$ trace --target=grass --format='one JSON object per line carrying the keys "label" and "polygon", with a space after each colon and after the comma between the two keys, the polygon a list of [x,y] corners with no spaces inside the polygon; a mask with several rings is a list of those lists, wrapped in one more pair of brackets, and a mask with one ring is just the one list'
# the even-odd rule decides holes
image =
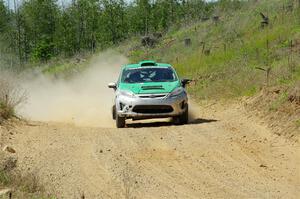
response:
{"label": "grass", "polygon": [[13,108],[9,107],[7,107],[4,103],[0,102],[0,124],[2,120],[6,120],[14,116],[15,114],[15,112]]}
{"label": "grass", "polygon": [[288,93],[286,92],[282,92],[284,93],[281,93],[277,99],[270,104],[269,110],[273,111],[277,111],[280,106],[285,102],[286,102],[288,98]]}
{"label": "grass", "polygon": [[[263,0],[258,2],[251,1],[240,3],[239,8],[223,10],[225,9],[216,8],[217,13],[220,17],[220,21],[216,24],[212,19],[204,22],[196,21],[187,25],[182,25],[180,29],[171,28],[154,48],[145,48],[140,45],[140,39],[137,35],[115,47],[116,50],[129,57],[131,62],[137,62],[144,59],[148,59],[171,63],[176,69],[180,76],[195,79],[197,83],[189,88],[190,92],[194,97],[199,99],[234,98],[242,96],[251,96],[256,94],[263,87],[267,84],[266,72],[256,69],[259,68],[265,69],[270,68],[271,72],[269,83],[270,86],[279,85],[283,84],[292,87],[296,82],[300,80],[300,59],[299,55],[300,47],[300,7],[294,0],[275,0],[271,3],[267,0]],[[68,60],[63,58],[50,61],[42,70],[44,73],[58,77],[66,78],[83,70],[89,63],[85,61],[81,62],[81,60],[91,60],[91,54],[85,53]],[[270,25],[262,29],[261,24],[262,19],[259,13],[263,13],[269,17],[270,21]],[[184,40],[189,37],[193,43],[189,46],[184,46]],[[292,40],[294,44],[293,49],[289,48]],[[290,9],[290,5],[293,5],[293,10]]]}
{"label": "grass", "polygon": [[26,93],[22,90],[18,84],[16,79],[11,75],[2,71],[0,71],[0,118],[0,122],[16,116],[15,112],[15,108],[26,101]]}
{"label": "grass", "polygon": [[55,61],[52,63],[50,63],[44,67],[42,71],[44,74],[56,77],[61,77],[66,78],[70,77],[74,74],[79,73],[85,67],[84,64],[81,63],[81,59],[76,59],[78,60],[67,60]]}
{"label": "grass", "polygon": [[[24,175],[19,174],[15,169],[16,165],[16,161],[12,158],[3,159],[4,153],[3,155],[1,151],[0,153],[1,157],[0,172],[0,190],[4,188],[8,188],[12,190],[12,194],[13,198],[32,199],[55,199],[55,197],[46,195],[44,189],[41,185],[40,186],[39,180],[35,174],[31,173]],[[4,196],[2,197],[0,196],[1,199],[5,199],[9,197]]]}
{"label": "grass", "polygon": [[10,179],[7,173],[5,172],[3,171],[5,170],[0,170],[0,185],[5,186],[6,186],[10,183]]}
{"label": "grass", "polygon": [[[196,22],[191,25],[184,26],[180,29],[176,31],[171,31],[165,35],[160,43],[154,48],[150,49],[146,49],[142,47],[137,48],[135,39],[133,48],[130,42],[126,42],[127,48],[123,46],[119,51],[126,52],[130,52],[129,56],[132,62],[136,62],[142,59],[151,59],[172,63],[181,77],[188,77],[196,80],[196,84],[190,88],[190,93],[196,97],[201,99],[232,98],[243,96],[251,96],[258,92],[267,82],[265,72],[256,68],[271,68],[270,85],[276,85],[285,84],[291,86],[300,79],[300,61],[296,49],[300,48],[300,43],[291,50],[290,47],[290,41],[300,41],[300,14],[298,6],[294,1],[273,0],[272,4],[266,0],[254,3],[253,1],[245,2],[239,10],[228,10],[219,13],[221,20],[217,25],[211,20],[204,22]],[[270,18],[270,25],[265,28],[261,28],[261,20],[260,11]],[[184,38],[190,38],[192,42],[191,46],[184,46]],[[294,6],[292,11],[287,9],[290,5]],[[202,52],[210,51],[209,55]],[[134,50],[128,51],[129,48]]]}
{"label": "grass", "polygon": [[296,121],[296,125],[299,129],[300,126],[300,119]]}

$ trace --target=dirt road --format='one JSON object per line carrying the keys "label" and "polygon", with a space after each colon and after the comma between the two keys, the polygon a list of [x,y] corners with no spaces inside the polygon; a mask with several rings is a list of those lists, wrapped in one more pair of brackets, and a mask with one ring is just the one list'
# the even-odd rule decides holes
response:
{"label": "dirt road", "polygon": [[300,194],[299,155],[299,144],[274,135],[253,117],[248,117],[241,105],[232,105],[221,108],[217,105],[194,109],[196,113],[191,124],[183,126],[173,126],[166,122],[147,124],[132,124],[125,129],[79,127],[69,124],[31,122],[27,125],[19,125],[11,132],[9,143],[17,151],[18,165],[23,172],[34,172],[50,192],[54,192],[59,198],[79,198],[83,193],[88,198],[141,198],[145,199],[152,198],[181,199],[196,198],[299,198]]}

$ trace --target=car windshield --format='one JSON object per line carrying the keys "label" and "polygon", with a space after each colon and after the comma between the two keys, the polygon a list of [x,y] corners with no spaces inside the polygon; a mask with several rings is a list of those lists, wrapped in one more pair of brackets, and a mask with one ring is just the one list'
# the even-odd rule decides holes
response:
{"label": "car windshield", "polygon": [[141,68],[125,69],[122,74],[122,79],[120,80],[124,83],[136,83],[155,82],[172,82],[177,80],[176,74],[175,73],[172,68],[166,68],[152,67],[150,68]]}

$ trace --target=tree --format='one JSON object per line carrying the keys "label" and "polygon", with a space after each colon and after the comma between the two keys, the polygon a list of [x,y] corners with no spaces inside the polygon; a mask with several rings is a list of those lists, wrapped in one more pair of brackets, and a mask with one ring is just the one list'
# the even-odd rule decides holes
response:
{"label": "tree", "polygon": [[149,33],[150,25],[151,19],[152,21],[151,15],[152,7],[150,3],[150,0],[137,0],[137,23],[139,31],[146,35]]}
{"label": "tree", "polygon": [[125,18],[125,4],[123,0],[103,0],[101,1],[102,13],[102,20],[100,24],[104,29],[107,34],[106,35],[108,41],[112,41],[113,44],[115,44],[126,37],[127,33]]}
{"label": "tree", "polygon": [[11,30],[10,25],[10,21],[11,17],[8,9],[5,5],[3,0],[0,0],[0,64],[2,65],[4,61],[5,63],[8,56],[6,55],[9,54],[11,49],[9,46],[11,40],[11,33],[10,35]]}
{"label": "tree", "polygon": [[5,5],[3,0],[0,0],[0,34],[6,32],[7,30],[10,19],[9,15],[9,11],[7,7]]}
{"label": "tree", "polygon": [[22,44],[24,55],[25,60],[28,60],[28,55],[35,60],[46,61],[56,54],[56,50],[55,39],[58,17],[59,9],[56,0],[30,0],[24,2],[19,9],[19,16],[23,16],[20,20],[22,32]]}

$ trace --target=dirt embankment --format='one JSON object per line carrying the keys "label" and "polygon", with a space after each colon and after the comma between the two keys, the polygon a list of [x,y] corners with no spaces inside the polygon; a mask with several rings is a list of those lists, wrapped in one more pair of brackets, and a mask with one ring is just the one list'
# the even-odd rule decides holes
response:
{"label": "dirt embankment", "polygon": [[54,193],[60,198],[79,198],[83,195],[87,198],[246,198],[298,198],[300,193],[299,158],[299,143],[284,138],[273,134],[263,125],[253,117],[249,117],[243,106],[236,104],[226,105],[214,104],[204,104],[199,107],[193,107],[194,116],[190,125],[174,126],[166,122],[159,122],[144,124],[137,123],[129,125],[129,128],[123,129],[93,127],[79,127],[71,124],[59,123],[49,123],[32,122],[15,126],[11,134],[6,134],[8,143],[17,151],[15,155],[18,160],[18,168],[24,172],[34,171],[49,192]]}
{"label": "dirt embankment", "polygon": [[273,133],[293,140],[300,141],[300,82],[291,88],[282,86],[280,87],[276,87],[266,88],[262,89],[260,93],[254,97],[252,97],[243,101],[246,106],[248,111],[255,117],[262,119],[260,122],[265,124],[271,129]]}

